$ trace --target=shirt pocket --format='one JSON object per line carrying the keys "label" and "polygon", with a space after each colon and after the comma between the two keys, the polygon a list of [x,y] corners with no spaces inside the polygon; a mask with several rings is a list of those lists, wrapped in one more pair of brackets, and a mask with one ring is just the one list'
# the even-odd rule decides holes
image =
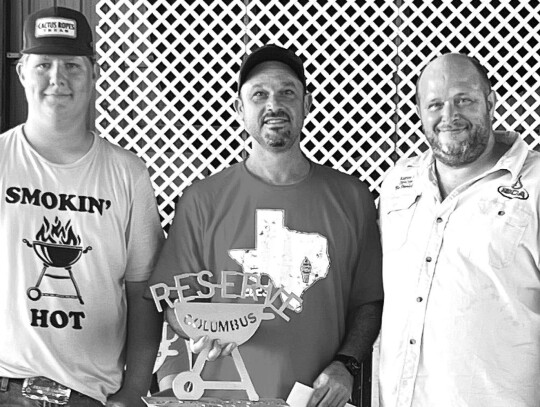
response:
{"label": "shirt pocket", "polygon": [[381,215],[384,216],[382,226],[382,239],[384,251],[392,251],[400,249],[406,243],[409,233],[411,224],[420,196],[416,194],[408,194],[408,195],[396,197],[389,197],[386,203],[383,207],[384,213]]}
{"label": "shirt pocket", "polygon": [[495,268],[503,268],[509,265],[515,257],[517,248],[523,237],[526,228],[532,220],[532,212],[521,201],[515,200],[486,199],[478,202],[479,213],[469,219],[468,231],[464,233],[468,238],[467,252],[471,259],[476,259],[479,266],[487,263]]}

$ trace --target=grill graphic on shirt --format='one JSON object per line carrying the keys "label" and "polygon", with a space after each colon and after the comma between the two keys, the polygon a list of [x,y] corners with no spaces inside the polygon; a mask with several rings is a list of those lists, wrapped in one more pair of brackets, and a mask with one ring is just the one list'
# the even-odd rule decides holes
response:
{"label": "grill graphic on shirt", "polygon": [[516,199],[525,200],[529,198],[529,194],[527,190],[525,190],[521,181],[521,175],[516,182],[510,187],[504,186],[500,186],[497,191],[503,196],[509,199]]}
{"label": "grill graphic on shirt", "polygon": [[[31,243],[26,238],[22,241],[29,247],[34,249],[34,252],[42,262],[43,268],[35,286],[28,288],[27,295],[31,300],[36,301],[45,296],[74,299],[78,299],[80,304],[84,304],[80,291],[72,271],[72,267],[80,258],[84,254],[93,249],[90,245],[84,249],[80,246],[81,240],[80,236],[75,233],[69,219],[65,225],[56,217],[53,224],[46,218],[35,236],[35,240]],[[71,279],[76,294],[63,294],[44,292],[39,288],[44,277],[48,277],[54,279]],[[64,269],[68,274],[51,274],[49,268],[55,268]]]}
{"label": "grill graphic on shirt", "polygon": [[[294,294],[299,297],[317,281],[326,277],[328,273],[330,262],[327,238],[317,233],[308,233],[288,229],[284,224],[284,210],[258,209],[256,213],[256,237],[255,248],[235,249],[229,250],[229,256],[242,266],[244,273],[267,274],[276,287],[282,287],[286,292]],[[289,302],[289,308],[298,313],[302,311],[302,303],[296,299]],[[282,300],[287,300],[286,296],[282,293]]]}

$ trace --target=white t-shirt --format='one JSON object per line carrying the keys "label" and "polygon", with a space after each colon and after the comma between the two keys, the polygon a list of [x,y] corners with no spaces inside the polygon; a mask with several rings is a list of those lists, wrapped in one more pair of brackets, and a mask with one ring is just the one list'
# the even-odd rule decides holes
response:
{"label": "white t-shirt", "polygon": [[135,155],[96,136],[89,152],[75,163],[64,165],[51,163],[38,154],[27,141],[20,126],[0,135],[0,376],[17,378],[45,376],[73,389],[103,402],[109,394],[116,392],[121,385],[126,333],[126,300],[123,281],[146,281],[154,265],[156,253],[163,237],[152,187],[146,167]]}

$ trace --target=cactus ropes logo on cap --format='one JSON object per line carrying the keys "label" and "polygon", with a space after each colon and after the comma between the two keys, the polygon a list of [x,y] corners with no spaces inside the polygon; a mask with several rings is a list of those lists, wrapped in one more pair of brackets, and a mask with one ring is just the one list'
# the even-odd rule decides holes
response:
{"label": "cactus ropes logo on cap", "polygon": [[77,38],[77,24],[75,20],[55,17],[49,17],[45,18],[40,18],[36,20],[35,27],[35,38],[50,37],[54,37]]}

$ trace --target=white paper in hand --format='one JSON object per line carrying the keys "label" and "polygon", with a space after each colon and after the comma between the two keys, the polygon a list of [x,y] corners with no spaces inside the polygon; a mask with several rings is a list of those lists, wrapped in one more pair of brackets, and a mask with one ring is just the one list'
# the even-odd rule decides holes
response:
{"label": "white paper in hand", "polygon": [[[296,382],[293,387],[286,401],[290,407],[306,407],[309,400],[310,400],[311,396],[314,391],[314,389],[306,385]],[[344,407],[356,407],[348,403],[347,402]]]}

